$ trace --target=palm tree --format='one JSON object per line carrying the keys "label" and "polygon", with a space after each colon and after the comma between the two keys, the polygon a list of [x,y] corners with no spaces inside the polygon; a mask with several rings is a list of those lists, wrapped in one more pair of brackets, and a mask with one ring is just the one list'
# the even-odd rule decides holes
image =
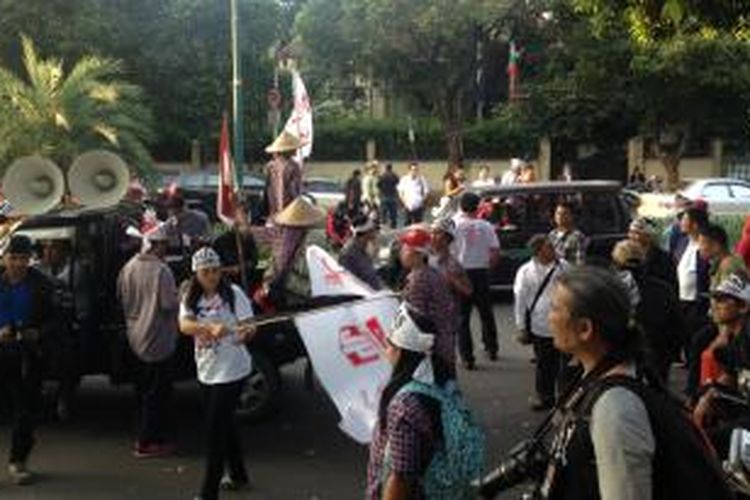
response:
{"label": "palm tree", "polygon": [[122,155],[139,174],[149,176],[153,162],[145,145],[153,139],[151,112],[144,104],[141,87],[122,81],[122,64],[116,60],[91,56],[82,58],[65,74],[62,61],[58,59],[40,59],[30,38],[22,35],[23,63],[26,72],[25,79],[0,66],[0,170],[17,157],[37,153],[51,158],[64,168],[70,165],[76,154],[95,148],[105,148]]}

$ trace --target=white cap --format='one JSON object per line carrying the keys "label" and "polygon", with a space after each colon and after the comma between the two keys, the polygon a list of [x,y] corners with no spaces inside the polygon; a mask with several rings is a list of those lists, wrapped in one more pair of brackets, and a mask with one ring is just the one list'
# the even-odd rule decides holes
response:
{"label": "white cap", "polygon": [[219,256],[213,248],[205,246],[201,248],[192,255],[192,271],[195,272],[200,269],[221,267],[221,261]]}
{"label": "white cap", "polygon": [[727,295],[750,304],[750,284],[746,278],[738,274],[731,274],[721,282],[711,293],[712,296],[723,295]]}

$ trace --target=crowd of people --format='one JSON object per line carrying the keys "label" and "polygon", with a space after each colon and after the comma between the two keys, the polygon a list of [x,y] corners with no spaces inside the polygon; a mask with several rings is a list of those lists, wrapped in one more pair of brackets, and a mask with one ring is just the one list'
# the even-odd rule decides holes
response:
{"label": "crowd of people", "polygon": [[[536,481],[545,498],[624,500],[663,498],[665,490],[712,487],[710,498],[725,499],[725,485],[712,468],[711,447],[724,457],[733,427],[750,427],[748,406],[727,406],[725,394],[747,399],[743,372],[750,369],[750,282],[745,261],[731,252],[725,229],[712,222],[705,203],[686,205],[663,236],[654,220],[633,219],[627,238],[614,246],[608,266],[589,263],[589,237],[577,226],[575,206],[561,198],[550,215],[550,232],[534,235],[528,243],[531,258],[517,270],[514,282],[514,321],[520,343],[533,346],[535,380],[530,399],[531,409],[556,414]],[[499,336],[488,288],[492,273],[502,264],[496,227],[481,216],[479,189],[495,183],[486,167],[469,187],[462,169],[451,166],[442,181],[447,210],[425,225],[429,185],[415,162],[400,179],[387,164],[381,174],[376,162],[347,181],[342,209],[346,222],[338,254],[340,264],[375,292],[389,287],[374,264],[381,221],[395,227],[400,209],[407,227],[396,236],[401,273],[397,288],[402,303],[396,322],[387,334],[386,356],[394,368],[381,396],[367,475],[367,498],[391,500],[428,498],[447,480],[458,499],[477,491],[466,471],[477,472],[477,467],[437,467],[435,463],[469,464],[481,448],[460,391],[461,379],[477,367],[471,328],[474,307],[479,313],[482,346],[488,363],[499,362]],[[297,311],[313,304],[304,251],[327,216],[301,190],[301,172],[291,153],[300,146],[294,136],[282,134],[267,150],[274,155],[266,170],[268,222],[263,229],[272,243],[271,260],[263,276],[257,273],[258,251],[246,207],[239,205],[232,230],[213,239],[204,213],[188,209],[179,194],[169,200],[169,221],[151,220],[130,232],[141,239],[141,249],[122,267],[116,285],[135,365],[136,420],[133,455],[142,459],[174,454],[170,423],[171,361],[181,334],[193,342],[197,376],[206,409],[205,471],[197,500],[216,500],[221,489],[238,490],[250,485],[234,413],[253,362],[245,345],[258,331],[252,320],[258,312]],[[55,326],[48,276],[66,272],[50,246],[39,263],[32,266],[33,243],[27,236],[12,236],[0,267],[0,379],[10,390],[14,414],[9,473],[18,485],[33,482],[27,463],[33,445],[41,378],[38,362],[41,342]],[[675,363],[685,365],[688,376],[684,390],[693,419],[687,419],[665,390]],[[175,244],[190,255],[190,276],[181,286],[164,258]],[[517,160],[500,181],[504,184],[535,181],[533,165]],[[675,485],[674,449],[682,450],[689,478]],[[489,499],[499,490],[497,477],[490,477],[478,490]],[[696,424],[710,437],[710,446],[699,439]],[[466,436],[464,446],[454,446],[449,437]],[[665,431],[667,415],[680,433]]]}

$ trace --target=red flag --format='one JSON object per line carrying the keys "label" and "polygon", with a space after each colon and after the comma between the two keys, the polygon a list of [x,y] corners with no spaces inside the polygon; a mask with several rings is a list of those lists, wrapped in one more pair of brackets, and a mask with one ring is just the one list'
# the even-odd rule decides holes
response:
{"label": "red flag", "polygon": [[236,204],[235,181],[229,141],[228,121],[226,114],[224,115],[220,139],[218,168],[219,172],[217,204],[217,214],[220,220],[226,224],[232,226],[234,221]]}

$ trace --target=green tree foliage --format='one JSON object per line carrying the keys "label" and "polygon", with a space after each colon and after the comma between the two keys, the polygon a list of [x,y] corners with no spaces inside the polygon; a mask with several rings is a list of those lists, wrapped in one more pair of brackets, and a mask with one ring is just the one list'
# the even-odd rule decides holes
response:
{"label": "green tree foliage", "polygon": [[0,66],[0,165],[4,166],[18,156],[38,153],[51,158],[64,167],[68,166],[76,155],[84,151],[97,148],[106,148],[121,154],[144,175],[150,171],[151,159],[145,144],[153,138],[151,114],[144,104],[140,87],[124,81],[121,63],[117,60],[88,56],[76,61],[69,71],[65,71],[61,60],[40,58],[30,38],[22,37],[24,77]]}
{"label": "green tree foliage", "polygon": [[[21,31],[37,42],[43,53],[57,55],[65,64],[87,55],[123,60],[122,69],[126,78],[144,89],[145,102],[153,111],[156,127],[156,141],[152,148],[153,157],[162,160],[185,160],[189,158],[191,141],[198,138],[208,159],[214,159],[222,113],[231,108],[231,74],[229,16],[229,1],[176,0],[0,0],[0,63],[17,70],[22,66],[18,41]],[[272,82],[273,66],[269,51],[282,29],[280,1],[274,0],[239,0],[241,27],[247,134],[250,159],[259,154],[257,150],[268,138],[266,93]]]}
{"label": "green tree foliage", "polygon": [[388,83],[396,93],[430,107],[440,121],[446,136],[450,161],[461,160],[461,133],[465,120],[466,96],[472,90],[477,66],[477,47],[479,41],[490,38],[511,5],[512,1],[484,0],[308,0],[298,19],[297,28],[303,44],[313,56],[315,64],[320,64],[333,74],[356,74]]}
{"label": "green tree foliage", "polygon": [[639,117],[639,125],[642,133],[653,138],[657,151],[666,169],[668,184],[675,188],[679,181],[679,163],[691,138],[697,136],[735,136],[746,133],[747,112],[750,107],[750,2],[667,0],[571,0],[574,7],[589,23],[593,34],[603,45],[622,39],[628,40],[632,56],[627,68],[633,79],[630,92],[633,112]]}

